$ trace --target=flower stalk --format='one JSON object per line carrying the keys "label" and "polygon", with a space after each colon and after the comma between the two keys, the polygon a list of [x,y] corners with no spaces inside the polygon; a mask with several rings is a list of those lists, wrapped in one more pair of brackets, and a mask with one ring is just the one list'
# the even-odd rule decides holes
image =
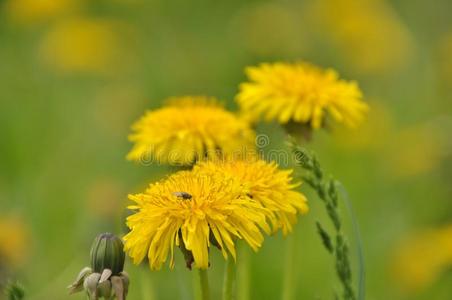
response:
{"label": "flower stalk", "polygon": [[201,291],[201,300],[210,300],[210,290],[209,286],[207,270],[205,269],[199,269],[199,275]]}
{"label": "flower stalk", "polygon": [[286,242],[284,268],[284,277],[282,295],[282,300],[290,300],[294,299],[294,289],[295,277],[296,277],[294,265],[295,263],[295,236],[287,236]]}
{"label": "flower stalk", "polygon": [[251,253],[249,248],[245,248],[243,244],[239,251],[239,258],[237,261],[237,272],[236,276],[237,280],[236,282],[237,292],[237,300],[250,300],[250,257]]}
{"label": "flower stalk", "polygon": [[232,300],[233,298],[233,293],[235,282],[235,263],[233,259],[229,258],[226,262],[224,278],[223,287],[223,300]]}

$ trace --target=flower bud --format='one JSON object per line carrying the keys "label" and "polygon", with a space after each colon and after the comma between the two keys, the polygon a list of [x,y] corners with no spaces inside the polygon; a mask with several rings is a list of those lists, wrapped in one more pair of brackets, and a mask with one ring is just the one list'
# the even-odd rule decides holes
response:
{"label": "flower bud", "polygon": [[123,270],[125,258],[125,254],[123,250],[123,244],[120,238],[110,233],[103,233],[96,237],[92,246],[91,251],[91,267],[93,271],[100,274],[106,269],[110,269],[113,275],[119,275]]}
{"label": "flower bud", "polygon": [[68,287],[70,295],[71,294],[78,292],[83,290],[83,285],[85,278],[86,278],[93,273],[92,272],[91,268],[85,267],[85,268],[81,270],[81,271],[74,282],[70,285]]}
{"label": "flower bud", "polygon": [[88,275],[84,281],[83,286],[86,292],[87,292],[90,299],[95,299],[98,297],[97,292],[98,283],[101,275],[98,273],[93,273],[89,275]]}

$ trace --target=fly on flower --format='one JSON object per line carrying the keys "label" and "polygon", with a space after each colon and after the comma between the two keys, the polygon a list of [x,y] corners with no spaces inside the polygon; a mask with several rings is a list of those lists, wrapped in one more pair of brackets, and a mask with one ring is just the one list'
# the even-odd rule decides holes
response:
{"label": "fly on flower", "polygon": [[186,192],[174,192],[173,194],[176,196],[181,198],[185,200],[190,200],[192,197],[193,196]]}

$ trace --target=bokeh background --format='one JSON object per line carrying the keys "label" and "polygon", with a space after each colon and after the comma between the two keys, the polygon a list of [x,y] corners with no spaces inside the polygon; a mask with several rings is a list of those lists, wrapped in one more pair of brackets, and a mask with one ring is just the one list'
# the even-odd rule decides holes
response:
{"label": "bokeh background", "polygon": [[[371,108],[366,124],[352,131],[339,128],[316,133],[313,142],[306,146],[316,151],[325,168],[341,180],[348,189],[361,228],[367,272],[367,299],[450,299],[452,295],[452,36],[452,1],[396,0],[243,1],[85,0],[0,0],[0,282],[12,278],[20,280],[26,288],[28,299],[84,299],[82,295],[68,296],[66,287],[88,262],[90,244],[97,233],[108,231],[120,234],[125,231],[123,223],[128,193],[140,192],[151,181],[161,178],[171,170],[161,166],[144,166],[126,161],[125,156],[131,146],[127,140],[130,124],[146,110],[158,107],[166,97],[190,94],[210,95],[223,99],[227,107],[235,110],[234,98],[239,83],[244,80],[244,67],[262,62],[306,60],[324,67],[334,67],[345,78],[358,81]],[[297,224],[296,299],[331,299],[332,291],[338,288],[331,257],[324,250],[315,231],[315,221],[328,222],[320,202],[303,186],[310,199],[311,212]],[[150,273],[146,268],[125,264],[131,276],[130,299],[192,299],[192,275],[178,255],[176,270]],[[250,291],[251,299],[280,299],[285,243],[281,235],[267,239],[260,252],[251,256]],[[283,131],[275,124],[266,124],[257,129],[270,134],[271,142],[265,150],[285,148]],[[223,262],[216,252],[210,272],[215,300],[220,296]],[[356,269],[356,239],[349,233],[353,262]],[[344,209],[343,216],[350,224],[350,218]]]}

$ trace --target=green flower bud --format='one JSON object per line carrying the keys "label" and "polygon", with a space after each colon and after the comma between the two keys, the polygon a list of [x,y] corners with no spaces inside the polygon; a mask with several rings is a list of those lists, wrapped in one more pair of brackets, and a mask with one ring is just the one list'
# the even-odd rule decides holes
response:
{"label": "green flower bud", "polygon": [[100,274],[106,269],[110,269],[113,275],[119,275],[123,270],[125,258],[125,254],[123,250],[123,244],[120,238],[110,233],[103,233],[96,237],[92,246],[91,251],[91,267],[93,271]]}
{"label": "green flower bud", "polygon": [[128,293],[129,279],[127,273],[123,271],[125,257],[122,240],[110,233],[105,233],[96,237],[91,249],[91,268],[87,267],[81,270],[76,279],[68,288],[70,294],[85,290],[88,295],[88,299],[92,300],[103,299],[110,299],[125,300]]}

